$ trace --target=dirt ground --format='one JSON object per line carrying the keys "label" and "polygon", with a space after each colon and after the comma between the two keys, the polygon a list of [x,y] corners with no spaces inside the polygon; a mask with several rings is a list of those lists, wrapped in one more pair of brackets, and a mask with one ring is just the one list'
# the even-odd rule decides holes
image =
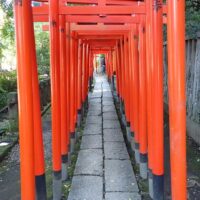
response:
{"label": "dirt ground", "polygon": [[[20,169],[19,148],[19,144],[16,144],[12,149],[8,156],[0,164],[0,199],[3,200],[20,200],[20,174],[19,169]],[[43,133],[45,148],[45,159],[48,160],[51,158],[51,122],[50,115],[46,114],[43,118]]]}

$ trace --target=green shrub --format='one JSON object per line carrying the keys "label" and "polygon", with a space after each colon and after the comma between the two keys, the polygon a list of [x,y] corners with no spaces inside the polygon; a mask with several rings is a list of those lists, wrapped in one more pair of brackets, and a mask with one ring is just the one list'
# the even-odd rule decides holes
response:
{"label": "green shrub", "polygon": [[0,109],[7,105],[7,93],[9,92],[16,91],[17,86],[16,75],[16,71],[12,71],[10,72],[6,71],[2,71],[1,73],[0,71]]}
{"label": "green shrub", "polygon": [[0,92],[0,109],[4,107],[5,105],[6,107],[7,101],[7,93],[4,93]]}
{"label": "green shrub", "polygon": [[17,86],[16,75],[16,71],[10,71],[12,72],[4,71],[2,72],[0,72],[0,92],[3,93],[9,92],[16,91]]}

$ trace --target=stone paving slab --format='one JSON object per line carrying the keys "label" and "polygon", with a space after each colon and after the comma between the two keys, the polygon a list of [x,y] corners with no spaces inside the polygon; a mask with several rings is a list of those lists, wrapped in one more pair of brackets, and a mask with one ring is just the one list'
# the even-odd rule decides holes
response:
{"label": "stone paving slab", "polygon": [[111,101],[103,101],[103,106],[114,106],[114,104],[113,100],[109,100]]}
{"label": "stone paving slab", "polygon": [[101,92],[101,96],[103,94],[102,91],[101,85],[100,87],[94,87],[93,92],[94,93],[96,93],[99,92],[97,93]]}
{"label": "stone paving slab", "polygon": [[122,135],[123,137],[123,134],[121,128],[116,128],[118,129],[104,129],[103,132],[105,137],[105,134],[111,134]]}
{"label": "stone paving slab", "polygon": [[101,124],[102,127],[102,117],[100,116],[88,116],[86,120],[86,124]]}
{"label": "stone paving slab", "polygon": [[102,108],[101,103],[93,102],[89,102],[88,106],[89,104],[89,111],[90,109],[91,108],[97,107],[101,108],[101,106]]}
{"label": "stone paving slab", "polygon": [[103,131],[104,137],[104,141],[107,142],[124,142],[123,134],[121,130],[119,129],[104,129]]}
{"label": "stone paving slab", "polygon": [[105,200],[141,200],[141,196],[136,192],[137,193],[132,193],[128,192],[130,193],[124,192],[107,192],[105,195]]}
{"label": "stone paving slab", "polygon": [[90,128],[84,129],[83,134],[84,135],[95,135],[102,134],[102,128],[100,127],[96,128]]}
{"label": "stone paving slab", "polygon": [[96,85],[95,83],[93,90],[93,92],[98,91],[96,90],[101,90],[102,93],[102,84],[101,84],[97,86]]}
{"label": "stone paving slab", "polygon": [[[101,107],[97,106],[98,107],[93,106],[89,109],[91,114],[91,111],[93,113],[97,113],[95,112],[100,113],[101,113]],[[94,114],[94,116],[95,116],[95,115]]]}
{"label": "stone paving slab", "polygon": [[99,95],[99,96],[103,94],[101,86],[97,87],[94,87],[92,93],[91,91],[91,96],[95,96],[96,94]]}
{"label": "stone paving slab", "polygon": [[102,149],[102,136],[100,135],[84,135],[82,138],[81,147],[79,148],[84,149]]}
{"label": "stone paving slab", "polygon": [[117,111],[115,110],[114,110],[107,112],[103,112],[103,114],[106,113],[116,114],[117,116]]}
{"label": "stone paving slab", "polygon": [[91,105],[101,105],[101,98],[92,98],[88,100],[88,104]]}
{"label": "stone paving slab", "polygon": [[102,97],[102,101],[104,102],[108,101],[112,101],[113,103],[113,97]]}
{"label": "stone paving slab", "polygon": [[123,160],[127,159],[128,161],[129,157],[129,156],[124,142],[104,142],[104,147],[105,159],[114,159]]}
{"label": "stone paving slab", "polygon": [[107,92],[103,92],[103,98],[106,97],[110,97],[111,98],[112,97],[113,99],[113,96],[111,92],[109,91],[105,91]]}
{"label": "stone paving slab", "polygon": [[94,89],[98,88],[102,88],[102,83],[100,82],[96,82],[94,86]]}
{"label": "stone paving slab", "polygon": [[103,95],[103,97],[113,97],[112,93],[110,92],[104,92]]}
{"label": "stone paving slab", "polygon": [[112,94],[110,86],[103,86],[102,91],[103,89],[103,95]]}
{"label": "stone paving slab", "polygon": [[102,82],[96,82],[94,86],[94,88],[102,88]]}
{"label": "stone paving slab", "polygon": [[103,129],[119,129],[121,127],[119,121],[117,120],[104,120],[103,123]]}
{"label": "stone paving slab", "polygon": [[135,176],[133,172],[132,166],[130,160],[105,160],[105,188],[106,192],[138,192],[138,187],[137,185]]}
{"label": "stone paving slab", "polygon": [[100,130],[102,129],[102,125],[100,123],[96,124],[89,124],[89,123],[85,125],[85,130],[97,130],[95,129]]}
{"label": "stone paving slab", "polygon": [[85,150],[80,150],[78,157],[74,174],[77,175],[91,175],[102,176],[103,174],[103,154],[102,149],[89,149]]}
{"label": "stone paving slab", "polygon": [[103,106],[103,112],[110,112],[115,111],[115,108],[114,103],[113,105],[109,105]]}
{"label": "stone paving slab", "polygon": [[70,193],[69,194],[68,200],[102,200],[103,198],[103,178],[99,176],[74,176],[72,180],[72,184]]}
{"label": "stone paving slab", "polygon": [[102,87],[103,92],[108,91],[112,92],[111,91],[111,89],[109,85],[107,84],[103,84]]}
{"label": "stone paving slab", "polygon": [[107,81],[107,79],[105,83],[105,80],[102,85],[103,90],[105,88],[110,88],[110,86]]}
{"label": "stone paving slab", "polygon": [[93,110],[90,111],[89,109],[88,114],[88,115],[97,116],[101,116],[102,112],[101,114],[101,110],[91,111]]}
{"label": "stone paving slab", "polygon": [[102,112],[101,108],[97,107],[93,107],[89,109],[91,110],[88,112],[88,115],[97,116],[102,116]]}
{"label": "stone paving slab", "polygon": [[102,92],[94,92],[96,93],[92,93],[90,96],[91,100],[93,98],[101,98],[102,96]]}
{"label": "stone paving slab", "polygon": [[98,90],[94,93],[91,93],[88,97],[90,101],[95,101],[101,99],[103,94],[101,91],[102,90]]}
{"label": "stone paving slab", "polygon": [[104,112],[103,115],[103,120],[118,120],[118,117],[116,112]]}
{"label": "stone paving slab", "polygon": [[89,100],[91,101],[90,102],[100,103],[101,102],[101,98],[93,98]]}

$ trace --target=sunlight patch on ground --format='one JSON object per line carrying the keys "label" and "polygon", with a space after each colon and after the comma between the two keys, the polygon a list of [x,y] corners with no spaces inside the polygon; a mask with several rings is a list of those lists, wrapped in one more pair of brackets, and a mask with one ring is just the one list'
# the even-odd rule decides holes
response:
{"label": "sunlight patch on ground", "polygon": [[1,142],[0,145],[0,147],[9,145],[9,143],[7,142]]}

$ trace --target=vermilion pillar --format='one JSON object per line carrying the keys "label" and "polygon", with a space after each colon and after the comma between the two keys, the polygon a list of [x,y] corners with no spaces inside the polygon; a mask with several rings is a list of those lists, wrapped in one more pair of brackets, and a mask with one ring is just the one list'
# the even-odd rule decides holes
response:
{"label": "vermilion pillar", "polygon": [[147,66],[146,71],[147,95],[147,123],[148,143],[148,166],[149,170],[148,174],[149,184],[149,193],[152,199],[153,197],[153,178],[152,171],[154,162],[153,161],[154,154],[153,153],[153,149],[154,145],[153,144],[154,140],[153,135],[154,134],[153,127],[153,108],[152,93],[153,89],[152,84],[152,69],[154,65],[153,62],[153,36],[153,28],[152,23],[153,25],[152,14],[153,11],[152,6],[152,0],[146,0],[146,68]]}
{"label": "vermilion pillar", "polygon": [[130,142],[131,138],[130,131],[130,123],[131,107],[131,94],[130,90],[131,92],[130,77],[131,77],[130,70],[131,65],[130,58],[131,57],[129,45],[130,43],[130,39],[129,34],[126,34],[125,52],[126,58],[126,64],[125,69],[126,73],[126,77],[125,82],[126,80],[126,85],[127,91],[126,89],[127,95],[126,94],[127,101],[126,99],[127,104],[126,115],[126,132],[128,141]]}
{"label": "vermilion pillar", "polygon": [[[43,142],[42,127],[41,107],[40,102],[39,82],[38,78],[37,61],[35,43],[35,42],[33,23],[29,24],[31,32],[30,36],[31,36],[30,42],[32,57],[31,62],[32,60],[32,81],[33,99],[33,103],[34,133],[34,149],[35,169],[35,173],[36,193],[36,198],[39,199],[47,199],[46,188],[45,171],[44,152]],[[31,17],[32,19],[32,14]]]}
{"label": "vermilion pillar", "polygon": [[187,200],[186,179],[186,105],[185,82],[185,24],[185,1],[168,0],[168,19],[167,23],[168,27],[168,71],[169,93],[169,107],[170,129],[170,148],[171,170],[171,177],[172,199],[175,200]]}
{"label": "vermilion pillar", "polygon": [[86,79],[85,74],[85,45],[86,47],[85,43],[83,43],[82,50],[82,97],[83,107],[84,109],[85,97],[84,91],[85,83],[85,77]]}
{"label": "vermilion pillar", "polygon": [[126,124],[125,113],[125,107],[126,91],[126,86],[125,88],[126,83],[126,79],[125,76],[126,78],[125,67],[125,62],[124,47],[125,44],[123,43],[125,43],[124,38],[120,40],[120,50],[121,66],[121,70],[122,68],[121,73],[122,71],[121,78],[122,90],[120,102],[120,106],[122,117],[122,121],[124,125]]}
{"label": "vermilion pillar", "polygon": [[31,1],[27,0],[29,1],[16,2],[14,6],[15,12],[16,41],[17,53],[17,69],[18,91],[19,115],[20,153],[20,163],[21,185],[21,199],[24,200],[28,199],[33,200],[35,199],[35,187],[34,148],[34,139],[33,108],[32,79],[32,55],[33,46],[29,43],[32,38],[31,35],[33,33],[30,28],[30,24],[32,24],[31,17]]}
{"label": "vermilion pillar", "polygon": [[78,110],[78,118],[77,123],[78,127],[80,127],[81,121],[81,117],[82,101],[82,48],[83,50],[82,46],[82,42],[80,39],[78,42],[78,71],[77,73],[78,81],[77,85],[78,83],[78,100],[77,104]]}
{"label": "vermilion pillar", "polygon": [[70,49],[70,24],[68,23],[66,23],[66,100],[65,102],[67,106],[67,138],[68,154],[68,160],[70,164],[70,151],[69,153],[70,147],[70,53],[69,55]]}
{"label": "vermilion pillar", "polygon": [[[122,88],[121,93],[121,104],[123,104],[124,98],[124,57],[122,49],[123,51],[123,39],[120,39],[120,45],[119,50],[120,58],[121,64],[120,62],[121,70],[121,90]],[[123,109],[122,112],[123,114]]]}
{"label": "vermilion pillar", "polygon": [[49,13],[50,35],[50,56],[51,78],[51,92],[52,114],[52,140],[53,172],[53,199],[56,200],[61,198],[61,185],[62,181],[61,176],[61,128],[60,124],[61,118],[60,111],[60,67],[59,36],[59,17],[58,13],[59,9],[59,4],[57,0],[50,0],[49,3]]}
{"label": "vermilion pillar", "polygon": [[67,73],[66,72],[67,68],[66,57],[66,34],[65,17],[64,15],[60,15],[59,17],[59,21],[60,43],[60,93],[61,119],[61,146],[62,166],[62,180],[66,180],[67,178],[67,170],[68,154],[68,150],[67,133],[68,135],[67,127],[68,123],[67,118],[67,100],[66,102],[67,96],[66,77]]}
{"label": "vermilion pillar", "polygon": [[69,69],[70,77],[69,75],[70,81],[69,87],[70,91],[70,125],[70,152],[72,153],[74,151],[75,139],[75,77],[74,79],[75,74],[75,70],[74,55],[74,42],[73,35],[74,37],[74,33],[73,31],[72,33],[70,29],[70,46],[69,52],[70,62]]}
{"label": "vermilion pillar", "polygon": [[116,92],[117,90],[118,99],[120,96],[120,89],[121,91],[120,84],[120,68],[119,53],[119,44],[117,41],[116,48],[116,73],[117,85]]}
{"label": "vermilion pillar", "polygon": [[134,33],[133,28],[134,28],[132,25],[130,32],[130,51],[129,49],[130,53],[130,124],[131,138],[132,136],[130,143],[131,141],[131,146],[133,151],[135,149],[134,138],[133,139],[134,135],[134,94],[133,90],[134,86],[134,59],[135,59],[133,55],[134,45],[133,47],[134,43],[133,41],[134,39]]}
{"label": "vermilion pillar", "polygon": [[124,54],[124,71],[125,75],[124,84],[125,90],[124,88],[125,92],[125,103],[124,101],[125,106],[126,122],[130,123],[129,114],[129,84],[128,86],[129,82],[129,59],[128,44],[128,38],[126,34],[124,37],[124,44],[123,48]]}
{"label": "vermilion pillar", "polygon": [[152,169],[152,143],[151,141],[153,137],[152,136],[152,115],[151,117],[152,111],[151,113],[152,104],[151,97],[152,99],[151,92],[152,91],[151,84],[151,78],[152,72],[151,74],[152,64],[152,41],[152,32],[151,19],[151,15],[153,15],[149,12],[152,12],[151,7],[150,1],[148,1],[146,0],[146,75],[147,101],[147,123],[148,141],[148,163],[149,169]]}
{"label": "vermilion pillar", "polygon": [[138,116],[139,112],[139,63],[138,41],[138,25],[134,25],[134,31],[133,48],[133,88],[134,102],[133,100],[134,106],[133,115],[134,127],[134,131],[135,149],[135,154],[136,162],[139,163],[139,114]]}
{"label": "vermilion pillar", "polygon": [[[75,32],[74,36],[73,45],[73,50],[74,66],[74,117],[75,129],[77,125],[78,107],[78,91],[79,93],[78,88],[78,44],[77,35]],[[76,138],[76,135],[75,136]]]}
{"label": "vermilion pillar", "polygon": [[88,89],[89,77],[89,44],[86,44],[86,56],[85,54],[86,58],[85,57],[86,61],[85,63],[86,73],[86,78],[85,93],[85,98],[87,102],[88,100],[88,95],[87,97],[88,93]]}
{"label": "vermilion pillar", "polygon": [[89,88],[91,92],[92,90],[93,76],[93,64],[92,53],[90,49],[89,54]]}
{"label": "vermilion pillar", "polygon": [[162,29],[163,25],[163,19],[162,0],[158,1],[154,1],[152,5],[153,13],[153,51],[154,61],[152,71],[152,88],[153,88],[152,92],[153,108],[152,113],[153,111],[153,157],[154,155],[153,162],[153,170],[152,168],[153,175],[153,198],[156,200],[160,200],[164,199],[164,132],[163,109],[163,33]]}
{"label": "vermilion pillar", "polygon": [[146,68],[146,49],[145,26],[142,24],[140,24],[139,29],[139,76],[139,129],[140,153],[140,173],[141,177],[146,179],[147,177],[147,122],[146,95]]}

